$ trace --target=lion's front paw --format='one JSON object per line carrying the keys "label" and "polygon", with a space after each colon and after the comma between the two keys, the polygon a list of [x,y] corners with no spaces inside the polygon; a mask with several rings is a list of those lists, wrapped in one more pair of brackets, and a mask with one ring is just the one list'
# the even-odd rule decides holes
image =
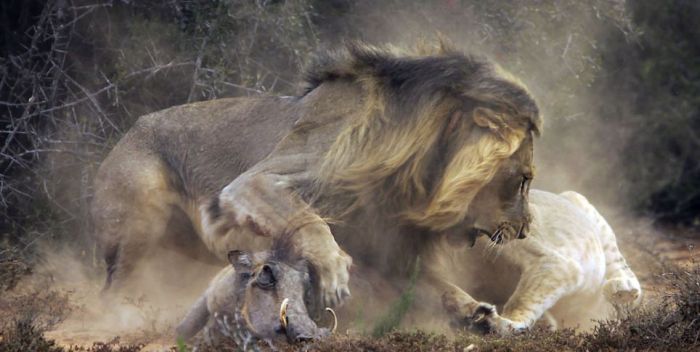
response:
{"label": "lion's front paw", "polygon": [[496,307],[488,303],[480,302],[475,308],[472,314],[461,318],[453,322],[459,327],[468,329],[470,331],[481,334],[496,334],[502,336],[507,336],[524,332],[528,327],[524,324],[515,322],[500,316],[497,312]]}
{"label": "lion's front paw", "polygon": [[325,305],[331,307],[340,305],[346,299],[350,297],[349,284],[349,270],[352,264],[352,258],[343,251],[339,249],[337,251],[326,256],[316,263],[316,266],[318,274],[320,291],[322,300]]}
{"label": "lion's front paw", "polygon": [[352,258],[338,246],[327,224],[318,217],[319,221],[311,222],[307,225],[300,228],[293,238],[296,248],[303,258],[307,259],[312,265],[315,271],[320,301],[327,307],[339,306],[350,295],[349,286],[350,268],[352,264]]}

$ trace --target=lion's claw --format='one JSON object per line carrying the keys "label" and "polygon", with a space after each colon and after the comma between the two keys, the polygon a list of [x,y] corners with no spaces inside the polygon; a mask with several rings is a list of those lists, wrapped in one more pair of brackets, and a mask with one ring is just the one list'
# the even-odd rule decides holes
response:
{"label": "lion's claw", "polygon": [[333,307],[341,305],[346,299],[350,297],[349,282],[349,270],[352,263],[352,258],[339,249],[337,255],[330,259],[325,266],[319,266],[319,281],[321,297],[323,304],[328,307]]}
{"label": "lion's claw", "polygon": [[490,316],[497,314],[496,309],[494,306],[486,303],[481,303],[476,309],[474,313],[471,318],[472,322],[477,323],[478,323]]}
{"label": "lion's claw", "polygon": [[496,307],[488,303],[480,302],[473,310],[472,314],[457,321],[455,325],[459,327],[464,328],[472,332],[480,334],[494,334],[506,336],[523,332],[528,328],[524,324],[518,323],[502,317],[497,312]]}

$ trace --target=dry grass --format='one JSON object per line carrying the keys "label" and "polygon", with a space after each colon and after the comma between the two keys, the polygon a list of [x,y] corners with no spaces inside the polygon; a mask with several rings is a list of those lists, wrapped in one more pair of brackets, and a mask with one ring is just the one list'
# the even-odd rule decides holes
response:
{"label": "dry grass", "polygon": [[[562,330],[553,332],[542,329],[535,329],[526,334],[505,338],[494,336],[478,336],[466,334],[459,334],[453,337],[419,331],[401,332],[393,331],[381,337],[337,335],[331,338],[316,342],[299,345],[276,345],[277,349],[283,351],[373,351],[377,352],[388,351],[511,351],[516,352],[553,351],[700,351],[700,265],[695,265],[687,270],[675,270],[661,277],[668,288],[666,296],[659,302],[635,310],[624,312],[624,318],[614,321],[601,322],[593,331],[586,333],[577,333],[571,330]],[[240,347],[231,342],[224,342],[215,346],[200,344],[196,346],[197,351],[238,351]],[[260,342],[248,349],[266,351],[270,349],[266,343]],[[188,348],[181,345],[179,351],[192,350],[194,346]],[[177,351],[178,347],[172,347],[172,351]],[[102,351],[113,351],[108,348]]]}
{"label": "dry grass", "polygon": [[[700,351],[700,263],[683,260],[687,265],[680,269],[671,261],[658,270],[666,273],[648,279],[657,292],[644,306],[636,310],[624,312],[621,320],[602,322],[592,331],[587,333],[576,333],[570,330],[562,330],[555,332],[537,329],[523,335],[506,338],[460,334],[449,336],[418,331],[394,331],[392,327],[381,337],[357,335],[338,335],[322,341],[298,345],[276,345],[279,351],[440,351],[599,351]],[[154,333],[162,334],[156,339],[145,337],[141,335],[134,337],[122,336],[123,344],[118,339],[79,346],[64,346],[52,341],[43,334],[62,322],[68,315],[81,309],[71,304],[69,293],[58,291],[50,277],[43,281],[36,278],[40,274],[36,273],[29,278],[35,278],[30,286],[24,280],[12,290],[4,290],[0,296],[0,351],[139,351],[147,349],[146,343],[167,343],[170,338],[165,327],[153,328]],[[196,351],[240,351],[234,341],[223,341],[221,345],[213,346],[199,345],[182,347],[160,345],[173,351],[191,351],[196,347]],[[135,306],[140,307],[147,318],[156,317],[159,313],[148,309],[148,305],[136,302]],[[262,342],[254,346],[256,350],[269,351],[268,345]],[[114,335],[120,335],[115,326]]]}

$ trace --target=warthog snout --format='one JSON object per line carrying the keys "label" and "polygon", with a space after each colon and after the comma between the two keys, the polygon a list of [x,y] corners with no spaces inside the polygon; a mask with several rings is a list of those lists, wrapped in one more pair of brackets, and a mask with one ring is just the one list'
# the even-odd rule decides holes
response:
{"label": "warthog snout", "polygon": [[330,313],[333,318],[333,326],[330,328],[319,328],[306,312],[306,308],[300,309],[291,305],[288,297],[281,302],[279,316],[280,324],[290,342],[305,341],[323,338],[328,336],[334,332],[337,327],[337,317],[334,311],[330,307],[325,310]]}

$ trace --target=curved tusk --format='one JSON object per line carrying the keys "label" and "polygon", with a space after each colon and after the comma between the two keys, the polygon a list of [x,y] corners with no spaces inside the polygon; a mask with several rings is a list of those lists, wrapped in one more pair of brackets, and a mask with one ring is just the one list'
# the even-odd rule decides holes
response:
{"label": "curved tusk", "polygon": [[280,323],[284,329],[287,329],[288,322],[287,315],[287,307],[289,302],[289,298],[284,298],[281,304],[279,314]]}
{"label": "curved tusk", "polygon": [[331,330],[331,333],[335,333],[338,323],[336,314],[332,308],[326,307],[325,310],[329,312],[332,316],[334,320],[333,326]]}

